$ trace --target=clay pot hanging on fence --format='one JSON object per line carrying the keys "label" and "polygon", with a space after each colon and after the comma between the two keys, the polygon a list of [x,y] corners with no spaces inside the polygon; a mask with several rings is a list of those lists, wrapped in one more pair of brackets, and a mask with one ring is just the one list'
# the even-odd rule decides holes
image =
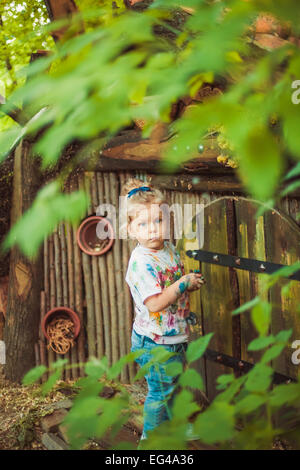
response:
{"label": "clay pot hanging on fence", "polygon": [[44,335],[48,342],[48,348],[59,354],[65,354],[74,344],[74,340],[78,337],[80,330],[80,320],[75,311],[67,307],[56,307],[47,312],[43,318],[41,324],[41,328]]}
{"label": "clay pot hanging on fence", "polygon": [[81,250],[88,255],[97,256],[101,255],[107,252],[111,247],[113,243],[114,239],[114,231],[111,222],[107,218],[99,216],[90,216],[83,221],[79,227],[77,231],[77,242]]}

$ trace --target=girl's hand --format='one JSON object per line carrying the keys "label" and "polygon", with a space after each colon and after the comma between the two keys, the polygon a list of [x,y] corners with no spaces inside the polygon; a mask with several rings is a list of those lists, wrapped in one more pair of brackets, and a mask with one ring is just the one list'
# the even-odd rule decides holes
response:
{"label": "girl's hand", "polygon": [[185,287],[185,291],[186,290],[190,292],[193,291],[200,289],[200,288],[205,282],[201,273],[190,273],[185,275],[180,278],[180,283],[184,283]]}

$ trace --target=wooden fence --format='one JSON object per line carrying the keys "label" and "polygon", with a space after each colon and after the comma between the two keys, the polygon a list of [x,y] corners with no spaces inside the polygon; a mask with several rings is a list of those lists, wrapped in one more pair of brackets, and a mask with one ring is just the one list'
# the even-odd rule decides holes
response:
{"label": "wooden fence", "polygon": [[[134,313],[133,305],[129,289],[125,281],[125,275],[131,251],[135,245],[134,241],[116,238],[111,250],[100,256],[89,256],[82,252],[77,245],[76,234],[77,227],[61,223],[50,237],[44,243],[44,287],[41,293],[41,318],[49,309],[59,306],[67,306],[75,310],[79,316],[83,327],[74,347],[65,355],[70,363],[81,363],[80,367],[64,370],[65,378],[74,379],[83,374],[83,363],[91,356],[100,357],[107,356],[110,365],[130,350],[130,339]],[[295,217],[300,210],[300,199],[283,199],[280,210],[266,212],[256,220],[254,216],[259,206],[256,202],[227,192],[207,193],[164,189],[163,184],[161,188],[169,203],[192,204],[194,213],[197,204],[204,204],[204,244],[202,249],[285,264],[289,264],[300,259],[300,231]],[[262,292],[266,275],[259,275],[241,270],[201,263],[200,268],[207,281],[199,291],[191,293],[191,310],[197,314],[198,322],[192,329],[192,339],[210,332],[215,332],[210,345],[213,350],[254,363],[260,355],[247,352],[247,345],[256,335],[248,313],[232,318],[231,310]],[[85,188],[91,199],[86,216],[94,214],[100,203],[112,203],[118,208],[120,189],[128,177],[135,176],[143,179],[146,175],[142,173],[122,171],[114,172],[104,171],[100,172],[87,172],[72,179],[65,191],[71,192],[80,187]],[[271,333],[293,327],[293,339],[300,339],[300,324],[297,311],[300,300],[299,282],[293,280],[287,298],[282,297],[280,287],[274,286],[265,296],[275,305],[272,312]],[[215,378],[222,373],[233,372],[228,367],[202,359],[195,365],[204,377],[207,397],[211,399],[216,395]],[[189,239],[175,240],[173,229],[170,240],[177,245],[184,260],[186,271],[199,268],[199,262],[187,257],[186,250],[195,247]],[[289,347],[280,359],[276,360],[274,365],[277,372],[294,377],[297,375],[297,367],[290,362],[292,351]],[[55,353],[47,348],[41,331],[40,339],[36,347],[36,362],[48,365],[57,358]],[[121,379],[124,383],[131,381],[135,374],[135,367],[132,363],[123,370]]]}

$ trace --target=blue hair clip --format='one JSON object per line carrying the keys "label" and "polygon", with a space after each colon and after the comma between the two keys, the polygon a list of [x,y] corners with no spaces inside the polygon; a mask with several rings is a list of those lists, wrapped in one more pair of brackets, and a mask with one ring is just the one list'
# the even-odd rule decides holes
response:
{"label": "blue hair clip", "polygon": [[129,198],[134,194],[139,191],[151,191],[153,190],[149,187],[147,186],[143,186],[141,187],[135,188],[128,192],[128,193],[127,197]]}

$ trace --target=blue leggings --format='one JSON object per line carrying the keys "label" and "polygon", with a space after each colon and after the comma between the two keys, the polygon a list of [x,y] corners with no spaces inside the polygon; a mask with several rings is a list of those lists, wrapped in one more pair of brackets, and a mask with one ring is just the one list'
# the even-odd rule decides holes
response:
{"label": "blue leggings", "polygon": [[174,362],[180,362],[184,365],[185,357],[185,352],[187,347],[187,343],[183,343],[163,345],[159,345],[146,336],[140,335],[133,330],[132,333],[132,344],[131,351],[133,352],[139,349],[147,349],[144,354],[135,360],[142,367],[152,359],[151,350],[159,346],[164,348],[168,351],[177,353],[165,362],[151,366],[145,377],[148,385],[148,393],[144,405],[144,423],[142,439],[147,439],[147,432],[153,429],[163,422],[172,418],[171,413],[171,409],[178,376],[168,376],[165,369],[167,364]]}

